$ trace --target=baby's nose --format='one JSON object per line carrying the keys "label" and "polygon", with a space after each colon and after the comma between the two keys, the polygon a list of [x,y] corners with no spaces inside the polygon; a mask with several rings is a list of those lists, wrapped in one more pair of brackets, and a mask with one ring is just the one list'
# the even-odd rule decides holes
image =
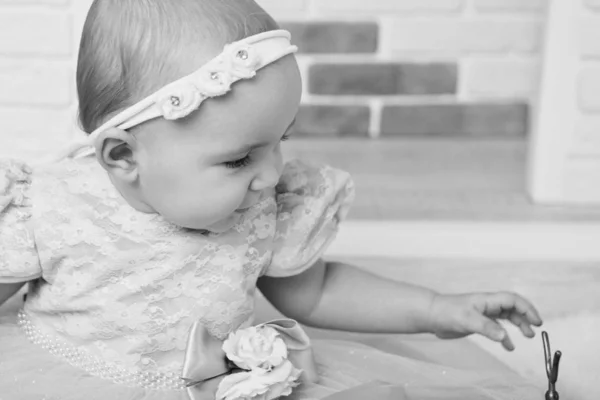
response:
{"label": "baby's nose", "polygon": [[278,169],[274,167],[270,168],[267,168],[259,175],[253,180],[250,188],[252,191],[259,192],[276,186],[278,182],[280,177],[280,173]]}

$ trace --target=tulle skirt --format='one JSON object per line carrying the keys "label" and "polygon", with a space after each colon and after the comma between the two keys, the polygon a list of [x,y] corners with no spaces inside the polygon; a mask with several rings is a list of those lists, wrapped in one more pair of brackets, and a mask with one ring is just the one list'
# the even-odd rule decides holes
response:
{"label": "tulle skirt", "polygon": [[[474,369],[461,368],[448,361],[444,354],[438,354],[442,361],[436,362],[436,353],[419,348],[418,342],[407,341],[396,343],[375,340],[371,338],[363,343],[344,340],[318,339],[313,341],[314,351],[320,378],[318,383],[298,386],[288,399],[293,400],[324,399],[337,393],[343,394],[342,399],[427,400],[541,400],[544,395],[544,387],[527,382],[506,368],[488,363],[485,367]],[[29,342],[16,323],[17,306],[3,306],[0,316],[0,400],[189,400],[186,391],[164,391],[122,386],[105,379],[95,377],[55,357],[36,345]],[[384,382],[394,385],[394,397],[371,390],[370,382]]]}

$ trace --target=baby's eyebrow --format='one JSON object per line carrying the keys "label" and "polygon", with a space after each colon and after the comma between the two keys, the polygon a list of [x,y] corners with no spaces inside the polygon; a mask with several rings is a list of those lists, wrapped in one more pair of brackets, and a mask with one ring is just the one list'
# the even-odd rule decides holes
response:
{"label": "baby's eyebrow", "polygon": [[[221,156],[227,159],[227,157],[232,158],[245,155],[249,153],[253,150],[266,146],[270,144],[269,142],[261,142],[246,146],[237,150],[231,151],[226,153]],[[290,124],[286,129],[284,135],[288,133],[296,123],[296,117]]]}

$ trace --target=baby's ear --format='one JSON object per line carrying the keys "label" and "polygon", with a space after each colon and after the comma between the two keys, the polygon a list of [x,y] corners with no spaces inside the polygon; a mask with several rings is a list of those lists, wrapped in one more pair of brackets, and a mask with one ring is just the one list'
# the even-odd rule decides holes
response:
{"label": "baby's ear", "polygon": [[95,141],[96,156],[99,162],[102,166],[112,177],[122,181],[124,183],[131,183],[138,179],[138,170],[135,158],[136,143],[134,136],[121,129],[116,128],[112,128],[99,134]]}

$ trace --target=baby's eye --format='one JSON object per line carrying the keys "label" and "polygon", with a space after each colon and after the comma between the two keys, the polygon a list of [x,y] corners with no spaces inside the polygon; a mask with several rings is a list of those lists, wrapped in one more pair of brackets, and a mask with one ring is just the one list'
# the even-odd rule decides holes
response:
{"label": "baby's eye", "polygon": [[226,168],[235,169],[243,168],[251,164],[251,159],[249,155],[248,155],[243,158],[234,161],[226,162],[224,164]]}
{"label": "baby's eye", "polygon": [[285,133],[282,137],[281,139],[282,143],[284,141],[286,141],[290,139],[290,135],[289,133]]}

